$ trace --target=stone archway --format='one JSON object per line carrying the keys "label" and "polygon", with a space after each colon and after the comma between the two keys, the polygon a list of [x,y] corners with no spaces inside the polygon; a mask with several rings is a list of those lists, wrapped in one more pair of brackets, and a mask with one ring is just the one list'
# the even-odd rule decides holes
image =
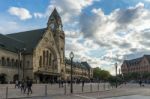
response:
{"label": "stone archway", "polygon": [[56,51],[57,50],[52,47],[47,47],[48,51],[49,49],[52,54],[53,54],[54,58],[53,60],[54,64],[57,68],[58,69],[60,68],[57,66],[60,66],[60,60],[59,53]]}

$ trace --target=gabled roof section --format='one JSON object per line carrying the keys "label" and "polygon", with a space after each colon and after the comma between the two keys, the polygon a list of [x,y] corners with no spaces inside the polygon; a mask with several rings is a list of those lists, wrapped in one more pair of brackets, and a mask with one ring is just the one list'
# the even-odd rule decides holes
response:
{"label": "gabled roof section", "polygon": [[14,52],[18,53],[17,52],[17,50],[25,47],[25,43],[21,41],[11,37],[9,37],[5,35],[0,34],[0,48]]}
{"label": "gabled roof section", "polygon": [[81,62],[81,64],[83,64],[86,68],[90,69],[92,67],[86,62]]}
{"label": "gabled roof section", "polygon": [[141,58],[138,58],[130,60],[125,60],[124,62],[128,65],[126,66],[131,66],[137,64],[139,64],[142,60],[143,57],[139,57]]}
{"label": "gabled roof section", "polygon": [[14,33],[6,35],[6,36],[16,39],[25,43],[26,47],[26,53],[32,53],[33,49],[35,48],[39,41],[43,36],[43,34],[44,34],[46,29],[44,28],[42,29],[40,29],[28,31],[16,33]]}
{"label": "gabled roof section", "polygon": [[[80,62],[82,63],[78,62],[72,62],[72,66],[75,67],[81,68],[84,69],[88,69],[89,70],[91,68],[87,62]],[[67,63],[70,67],[71,65],[71,60],[70,60],[66,58],[65,59],[66,65]]]}
{"label": "gabled roof section", "polygon": [[150,64],[150,55],[145,55],[142,57],[146,57],[146,58]]}

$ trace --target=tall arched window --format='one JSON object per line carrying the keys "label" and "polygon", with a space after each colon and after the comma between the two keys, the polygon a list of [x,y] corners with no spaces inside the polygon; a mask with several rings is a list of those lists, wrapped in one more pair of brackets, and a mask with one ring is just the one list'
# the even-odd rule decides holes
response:
{"label": "tall arched window", "polygon": [[6,61],[4,57],[2,57],[1,61],[2,59],[2,66],[5,66],[6,65]]}
{"label": "tall arched window", "polygon": [[42,67],[42,56],[40,56],[39,63],[39,67]]}
{"label": "tall arched window", "polygon": [[52,61],[51,57],[51,53],[49,53],[49,66],[51,66],[51,61]]}
{"label": "tall arched window", "polygon": [[11,59],[11,66],[14,67],[14,59]]}
{"label": "tall arched window", "polygon": [[43,51],[43,64],[45,67],[45,51]]}
{"label": "tall arched window", "polygon": [[49,55],[48,49],[46,52],[46,65],[48,65]]}
{"label": "tall arched window", "polygon": [[18,65],[18,60],[16,60],[15,65],[15,67],[18,67],[19,63]]}
{"label": "tall arched window", "polygon": [[10,60],[11,59],[7,58],[7,66],[10,66]]}

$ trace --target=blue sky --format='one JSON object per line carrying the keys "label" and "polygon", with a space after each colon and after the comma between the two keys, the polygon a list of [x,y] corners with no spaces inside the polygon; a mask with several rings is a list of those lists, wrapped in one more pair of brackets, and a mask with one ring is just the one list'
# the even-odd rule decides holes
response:
{"label": "blue sky", "polygon": [[56,7],[62,18],[63,23],[63,27],[66,35],[66,57],[70,51],[74,51],[76,56],[75,61],[88,61],[92,67],[100,66],[103,69],[108,69],[113,75],[114,71],[114,63],[117,61],[120,67],[122,60],[127,59],[132,59],[141,56],[145,54],[150,54],[150,46],[149,48],[150,42],[148,38],[150,33],[150,25],[150,0],[1,0],[0,7],[0,33],[5,34],[42,28],[46,27],[48,18],[54,8]]}

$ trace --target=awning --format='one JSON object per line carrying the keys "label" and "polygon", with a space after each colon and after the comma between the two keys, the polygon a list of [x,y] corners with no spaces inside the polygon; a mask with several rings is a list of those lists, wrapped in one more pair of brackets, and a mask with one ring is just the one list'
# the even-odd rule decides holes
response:
{"label": "awning", "polygon": [[40,71],[36,71],[35,74],[47,75],[60,76],[60,74],[58,73],[50,72]]}

